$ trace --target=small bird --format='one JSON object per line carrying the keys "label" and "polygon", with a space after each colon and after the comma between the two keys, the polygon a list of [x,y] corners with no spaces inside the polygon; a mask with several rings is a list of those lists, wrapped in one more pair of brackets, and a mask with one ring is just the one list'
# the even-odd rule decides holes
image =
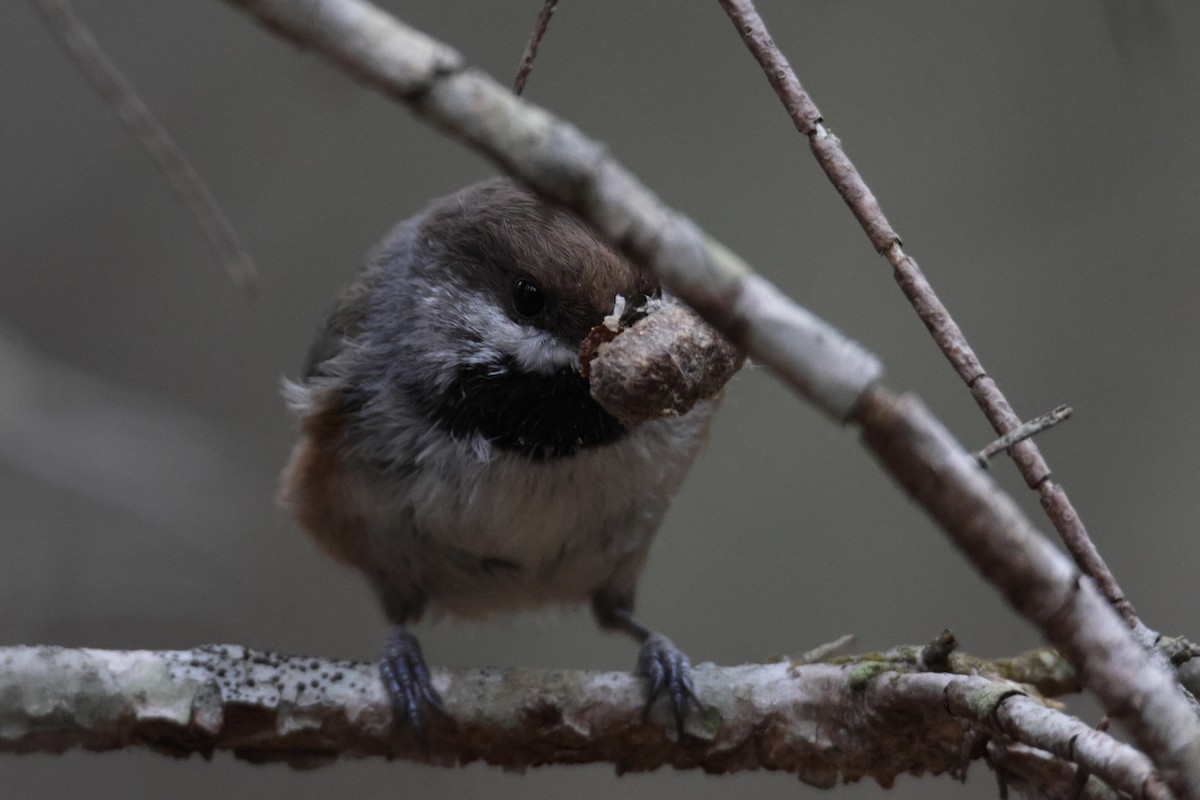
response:
{"label": "small bird", "polygon": [[363,571],[395,628],[385,641],[380,666],[398,726],[408,724],[423,738],[427,710],[446,714],[410,625],[430,606],[467,619],[552,604],[590,603],[599,626],[627,633],[641,644],[636,670],[647,680],[647,709],[664,694],[682,735],[684,717],[696,699],[689,660],[670,640],[644,626],[633,615],[636,583],[651,541],[708,430],[714,403],[704,400],[687,413],[625,427],[593,400],[578,361],[581,342],[622,297],[630,310],[661,294],[656,279],[597,238],[581,220],[546,203],[511,179],[495,177],[437,201],[395,228],[373,252],[364,271],[327,316],[311,347],[299,381],[285,384],[286,399],[302,421],[302,436],[282,477],[281,502],[330,556]]}

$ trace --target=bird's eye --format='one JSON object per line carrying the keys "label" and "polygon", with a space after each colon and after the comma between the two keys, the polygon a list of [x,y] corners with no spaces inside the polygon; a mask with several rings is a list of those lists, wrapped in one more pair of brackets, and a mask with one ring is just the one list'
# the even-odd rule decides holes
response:
{"label": "bird's eye", "polygon": [[527,279],[517,279],[513,287],[512,294],[513,307],[520,316],[527,317],[533,317],[540,313],[545,307],[545,297],[539,286]]}

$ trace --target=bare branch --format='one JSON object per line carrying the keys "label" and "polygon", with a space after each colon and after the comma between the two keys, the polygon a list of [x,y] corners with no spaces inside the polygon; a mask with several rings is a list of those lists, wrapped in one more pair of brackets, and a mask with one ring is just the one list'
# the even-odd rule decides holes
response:
{"label": "bare branch", "polygon": [[736,256],[661,202],[595,142],[543,110],[527,104],[479,72],[465,68],[459,54],[360,0],[226,0],[299,44],[319,50],[363,82],[400,99],[431,122],[479,151],[553,202],[573,210],[634,261],[653,269],[667,286],[735,344],[766,365],[804,397],[837,420],[852,419],[864,428],[864,439],[900,483],[906,486],[980,569],[1073,663],[1082,682],[1099,696],[1106,709],[1125,724],[1179,797],[1200,800],[1200,724],[1182,699],[1172,675],[1151,660],[1092,584],[1038,533],[1013,503],[915,399],[895,397],[876,385],[881,369],[876,357],[786,297]]}
{"label": "bare branch", "polygon": [[535,24],[521,61],[514,83],[514,94],[518,96],[522,94],[528,77],[532,70],[540,43],[545,34],[554,11],[559,0],[545,0],[544,4],[536,19]]}
{"label": "bare branch", "polygon": [[[541,672],[514,669],[434,670],[434,681],[455,721],[432,720],[427,754],[408,732],[395,733],[387,699],[374,665],[257,652],[231,645],[170,652],[79,650],[47,647],[0,647],[0,752],[60,752],[76,746],[99,751],[139,745],[177,756],[223,750],[253,762],[284,761],[300,768],[324,765],[342,757],[402,757],[447,766],[477,760],[516,769],[554,763],[608,762],[627,772],[667,766],[721,773],[755,769],[786,770],[819,787],[869,777],[887,786],[899,773],[964,771],[964,743],[981,735],[1002,736],[1082,765],[1124,793],[1153,798],[1168,798],[1144,755],[1029,697],[1018,684],[974,676],[911,672],[915,665],[899,661],[847,660],[840,664],[699,666],[694,676],[709,708],[690,722],[685,743],[672,741],[673,726],[643,718],[641,681],[627,673]],[[1069,770],[1040,787],[1048,796],[1066,797],[1072,774]]]}
{"label": "bare branch", "polygon": [[198,173],[188,161],[181,150],[134,89],[108,57],[67,0],[29,0],[41,16],[51,34],[103,100],[111,107],[140,143],[191,213],[234,283],[249,293],[253,292],[257,279],[255,266],[228,219]]}
{"label": "bare branch", "polygon": [[[1003,436],[1020,427],[1021,421],[994,380],[988,375],[955,320],[934,291],[915,260],[904,252],[899,238],[875,198],[837,139],[825,124],[822,115],[771,38],[751,0],[719,0],[778,95],[799,132],[808,137],[813,154],[866,233],[876,250],[886,257],[903,292],[998,434]],[[1080,569],[1095,580],[1101,590],[1147,647],[1153,644],[1155,637],[1139,620],[1112,573],[1100,555],[1063,488],[1051,480],[1051,472],[1034,441],[1025,440],[1013,446],[1010,453],[1029,487],[1039,493],[1042,505]]]}

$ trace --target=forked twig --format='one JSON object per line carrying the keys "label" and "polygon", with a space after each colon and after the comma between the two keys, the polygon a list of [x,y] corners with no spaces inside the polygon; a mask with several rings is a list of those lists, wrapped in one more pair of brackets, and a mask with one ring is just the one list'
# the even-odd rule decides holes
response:
{"label": "forked twig", "polygon": [[190,211],[224,267],[236,284],[252,294],[257,277],[253,262],[226,216],[196,170],[191,165],[169,134],[138,95],[135,89],[106,55],[82,20],[77,16],[67,0],[29,0],[56,41],[73,61],[90,84],[134,135]]}

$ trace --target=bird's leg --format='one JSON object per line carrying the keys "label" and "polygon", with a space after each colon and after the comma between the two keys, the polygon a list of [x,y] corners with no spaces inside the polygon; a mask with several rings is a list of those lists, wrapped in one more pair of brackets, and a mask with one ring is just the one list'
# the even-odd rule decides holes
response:
{"label": "bird's leg", "polygon": [[607,607],[598,599],[594,606],[596,617],[602,627],[622,631],[641,643],[636,670],[647,682],[647,699],[643,714],[648,715],[651,708],[660,695],[665,695],[676,723],[679,738],[683,740],[685,719],[691,705],[702,706],[693,686],[690,660],[667,637],[648,628],[637,620],[630,609],[621,607]]}

